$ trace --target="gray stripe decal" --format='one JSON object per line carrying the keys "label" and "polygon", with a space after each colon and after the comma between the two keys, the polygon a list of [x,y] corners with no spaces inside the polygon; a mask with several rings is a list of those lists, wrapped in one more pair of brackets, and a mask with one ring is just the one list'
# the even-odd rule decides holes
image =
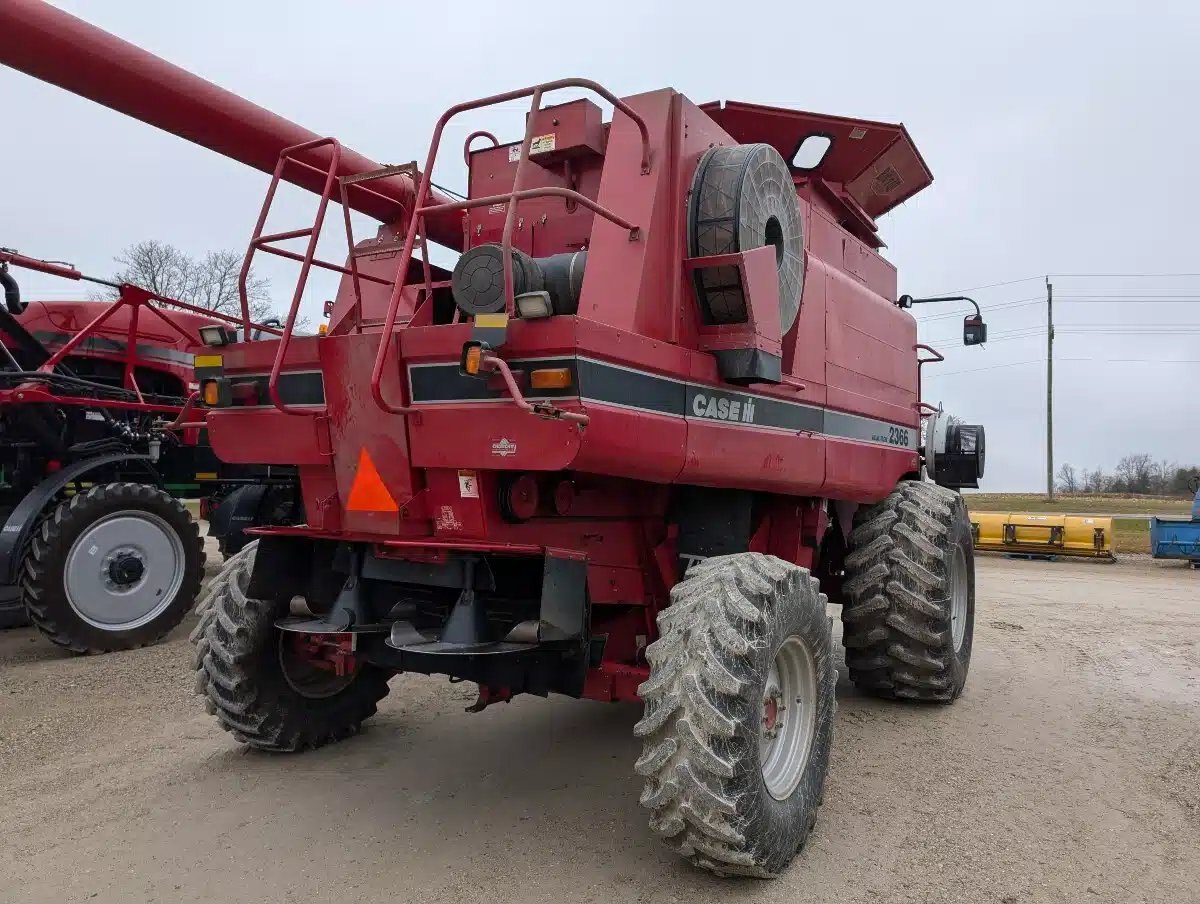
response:
{"label": "gray stripe decal", "polygon": [[[123,354],[127,347],[127,342],[102,336],[93,335],[85,338],[72,351],[83,353],[90,351],[113,354]],[[191,354],[174,349],[148,345],[136,345],[135,354],[142,358],[155,358],[191,366],[195,357]],[[76,334],[45,331],[37,331],[32,334],[38,341],[51,348],[63,345]]]}
{"label": "gray stripe decal", "polygon": [[[471,376],[462,373],[458,364],[439,364],[409,364],[409,383],[413,400],[427,404],[459,402],[496,401],[508,398],[507,391],[492,379]],[[577,367],[585,363],[573,357],[513,360],[509,362],[519,385],[526,390],[529,382],[519,375],[536,363],[536,368],[566,368],[572,372],[572,386],[577,384]],[[528,399],[561,398],[573,398],[579,395],[575,389],[541,390],[537,395],[524,393]]]}
{"label": "gray stripe decal", "polygon": [[[291,371],[281,373],[278,382],[278,389],[281,400],[285,405],[302,406],[319,406],[325,403],[323,376],[320,371]],[[235,402],[231,407],[239,409],[275,407],[269,396],[269,374],[248,374],[237,373],[226,375],[231,383],[242,383],[253,381],[257,384],[258,397],[263,401],[256,405],[246,405]]]}
{"label": "gray stripe decal", "polygon": [[680,416],[684,411],[686,384],[681,382],[643,371],[616,366],[590,359],[579,358],[580,397],[673,416]]}
{"label": "gray stripe decal", "polygon": [[[919,444],[918,428],[752,393],[689,382],[591,358],[574,358],[579,390],[577,396],[565,390],[561,396],[693,420],[709,420],[725,426],[811,433],[917,451]],[[487,390],[485,381],[461,375],[457,364],[410,364],[409,372],[414,404],[477,401],[507,402],[507,395],[501,390]],[[511,359],[508,363],[515,371],[536,363],[540,366],[564,366],[565,358],[546,359]]]}

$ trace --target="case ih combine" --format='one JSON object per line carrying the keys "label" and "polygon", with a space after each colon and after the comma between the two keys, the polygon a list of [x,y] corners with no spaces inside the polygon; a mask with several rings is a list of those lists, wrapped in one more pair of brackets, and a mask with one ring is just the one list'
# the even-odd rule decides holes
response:
{"label": "case ih combine", "polygon": [[[863,692],[903,700],[952,702],[963,689],[971,654],[975,585],[970,530],[960,496],[922,477],[923,466],[949,485],[974,485],[982,471],[982,437],[920,401],[921,353],[914,320],[898,303],[895,269],[880,256],[876,219],[932,182],[930,173],[902,126],[737,103],[696,105],[671,89],[619,99],[591,81],[570,79],[456,105],[439,120],[424,165],[380,167],[69,16],[25,0],[9,5],[4,62],[275,174],[248,253],[279,252],[302,264],[282,338],[231,344],[197,374],[222,400],[207,420],[214,449],[227,462],[297,463],[307,523],[258,531],[259,540],[231,559],[209,590],[195,637],[197,687],[221,725],[241,741],[266,750],[299,751],[355,734],[400,672],[435,673],[479,684],[474,712],[522,693],[644,703],[637,764],[652,830],[688,860],[720,874],[778,875],[811,832],[823,793],[835,705],[835,666],[826,600],[841,603],[849,677]],[[468,194],[455,200],[430,190],[446,124],[480,107],[528,98],[523,138],[506,144],[482,132],[467,138]],[[292,326],[312,265],[343,274],[326,337],[293,337]],[[314,247],[330,200],[380,219],[378,235],[356,242],[346,215],[346,263],[315,260]],[[281,177],[317,190],[315,221],[265,234],[272,196]],[[590,99],[543,107],[544,95],[560,88],[583,89],[614,108],[609,123]],[[463,252],[452,272],[429,263],[429,240]]]}
{"label": "case ih combine", "polygon": [[225,318],[128,285],[107,284],[120,292],[116,302],[22,301],[13,266],[71,279],[97,282],[65,264],[37,260],[0,248],[0,280],[6,293],[0,320],[0,628],[31,622],[52,641],[75,652],[104,652],[152,643],[177,624],[190,608],[200,587],[204,558],[197,527],[179,498],[199,498],[222,548],[234,551],[246,542],[241,524],[285,520],[295,487],[294,468],[225,465],[217,460],[207,442],[203,409],[195,406],[193,357],[207,332],[226,336]]}

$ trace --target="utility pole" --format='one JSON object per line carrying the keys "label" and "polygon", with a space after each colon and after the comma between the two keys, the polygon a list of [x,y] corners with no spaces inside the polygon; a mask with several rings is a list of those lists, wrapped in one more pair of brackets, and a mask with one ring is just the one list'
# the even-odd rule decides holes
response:
{"label": "utility pole", "polygon": [[1047,497],[1051,502],[1054,498],[1054,463],[1053,440],[1053,354],[1054,332],[1052,311],[1053,293],[1053,287],[1047,275],[1046,280],[1047,306],[1047,344],[1046,389],[1047,394],[1046,463]]}

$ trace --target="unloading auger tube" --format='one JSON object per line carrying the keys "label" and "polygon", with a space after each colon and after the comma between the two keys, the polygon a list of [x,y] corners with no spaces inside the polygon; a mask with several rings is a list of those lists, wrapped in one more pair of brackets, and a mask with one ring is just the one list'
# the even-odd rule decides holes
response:
{"label": "unloading auger tube", "polygon": [[[312,142],[321,136],[99,28],[39,0],[6,0],[0,7],[0,63],[21,71],[267,173],[273,172],[282,149]],[[354,187],[347,196],[351,208],[383,222],[398,222],[415,208],[416,185],[408,174],[399,174]],[[287,169],[282,178],[319,194],[331,157],[326,145],[301,158],[315,169],[294,166]],[[426,225],[429,239],[454,250],[463,248],[462,212],[452,211],[429,215]],[[380,170],[382,165],[343,146],[338,175],[349,176]],[[449,201],[440,192],[431,191],[430,203]]]}

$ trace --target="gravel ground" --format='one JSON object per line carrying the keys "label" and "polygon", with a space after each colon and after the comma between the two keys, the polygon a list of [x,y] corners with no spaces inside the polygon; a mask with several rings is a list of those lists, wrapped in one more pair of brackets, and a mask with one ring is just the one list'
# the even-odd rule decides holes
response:
{"label": "gravel ground", "polygon": [[1200,573],[1148,563],[1031,562],[985,557],[980,560],[974,661],[966,692],[955,706],[919,708],[881,703],[859,696],[842,676],[831,771],[814,838],[782,880],[720,881],[688,868],[648,835],[633,773],[637,706],[526,699],[468,716],[469,689],[431,678],[398,678],[368,732],[346,743],[302,756],[270,756],[244,750],[217,728],[193,695],[186,622],[166,643],[151,649],[91,658],[66,657],[28,629],[0,633],[0,902],[307,902],[348,898],[413,902],[794,902],[1192,902],[1200,893]]}

